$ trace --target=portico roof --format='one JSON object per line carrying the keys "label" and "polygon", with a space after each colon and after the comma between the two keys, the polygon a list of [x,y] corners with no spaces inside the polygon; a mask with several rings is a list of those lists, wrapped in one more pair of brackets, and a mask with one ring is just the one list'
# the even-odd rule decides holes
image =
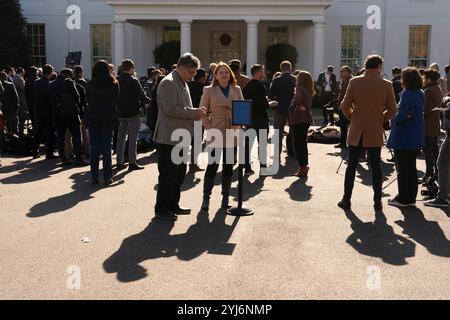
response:
{"label": "portico roof", "polygon": [[253,19],[260,20],[323,20],[326,10],[335,0],[249,0],[243,1],[231,0],[227,1],[221,0],[169,0],[165,1],[159,0],[107,0],[106,2],[114,8],[115,16],[115,20],[133,20],[137,19],[160,20],[176,20],[181,18],[193,20],[249,20]]}

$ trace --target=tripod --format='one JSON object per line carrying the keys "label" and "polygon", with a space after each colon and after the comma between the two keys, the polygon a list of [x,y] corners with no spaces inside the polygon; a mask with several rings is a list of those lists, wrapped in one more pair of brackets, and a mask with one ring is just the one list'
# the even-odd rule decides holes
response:
{"label": "tripod", "polygon": [[[339,165],[337,169],[336,174],[339,174],[339,171],[345,159],[348,163],[348,151],[347,153],[347,159],[343,156]],[[384,190],[394,183],[394,182],[398,180],[397,175],[394,179],[382,188],[382,192]],[[394,165],[396,173],[398,173],[398,164],[396,160]],[[391,149],[388,149],[391,155],[391,157],[395,159],[395,155]],[[387,136],[385,130],[383,133],[385,141],[387,141]],[[369,164],[370,166],[370,163]]]}

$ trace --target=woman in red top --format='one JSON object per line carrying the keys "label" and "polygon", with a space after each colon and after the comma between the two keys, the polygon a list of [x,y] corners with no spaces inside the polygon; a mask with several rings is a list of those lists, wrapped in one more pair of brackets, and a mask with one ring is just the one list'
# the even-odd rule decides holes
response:
{"label": "woman in red top", "polygon": [[313,121],[311,107],[313,97],[315,93],[314,88],[314,84],[312,76],[308,71],[301,71],[297,77],[296,90],[295,95],[290,107],[289,117],[290,123],[290,128],[293,132],[293,134],[295,153],[299,163],[299,170],[294,175],[298,177],[307,177],[309,169],[308,164],[308,158],[307,135],[309,127],[313,124]]}

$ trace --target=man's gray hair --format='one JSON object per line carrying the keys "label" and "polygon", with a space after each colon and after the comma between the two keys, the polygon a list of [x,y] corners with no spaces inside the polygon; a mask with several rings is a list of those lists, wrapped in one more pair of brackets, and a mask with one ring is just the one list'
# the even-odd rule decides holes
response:
{"label": "man's gray hair", "polygon": [[179,59],[177,64],[177,68],[178,67],[195,68],[199,68],[200,66],[200,61],[197,57],[190,53],[184,53]]}

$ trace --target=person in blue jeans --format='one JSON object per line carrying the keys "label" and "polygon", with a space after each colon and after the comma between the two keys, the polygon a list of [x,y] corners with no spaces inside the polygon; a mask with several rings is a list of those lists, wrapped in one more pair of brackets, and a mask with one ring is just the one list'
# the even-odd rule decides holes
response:
{"label": "person in blue jeans", "polygon": [[402,69],[401,82],[404,90],[401,94],[397,113],[391,122],[392,126],[391,133],[387,143],[387,147],[394,150],[397,166],[398,188],[398,195],[387,202],[390,206],[402,207],[415,206],[418,189],[418,178],[416,162],[418,153],[424,146],[425,141],[424,132],[424,105],[425,101],[421,76],[416,68],[411,68]]}
{"label": "person in blue jeans", "polygon": [[92,182],[95,186],[99,184],[99,161],[100,153],[103,157],[103,167],[104,181],[105,185],[109,185],[113,182],[112,177],[112,162],[111,158],[112,148],[112,137],[114,125],[118,116],[116,109],[119,96],[119,86],[118,82],[110,71],[108,63],[103,60],[98,60],[95,64],[92,70],[92,80],[89,81],[87,88],[88,109],[85,118],[89,133],[89,137],[91,144],[90,166],[91,168]]}

